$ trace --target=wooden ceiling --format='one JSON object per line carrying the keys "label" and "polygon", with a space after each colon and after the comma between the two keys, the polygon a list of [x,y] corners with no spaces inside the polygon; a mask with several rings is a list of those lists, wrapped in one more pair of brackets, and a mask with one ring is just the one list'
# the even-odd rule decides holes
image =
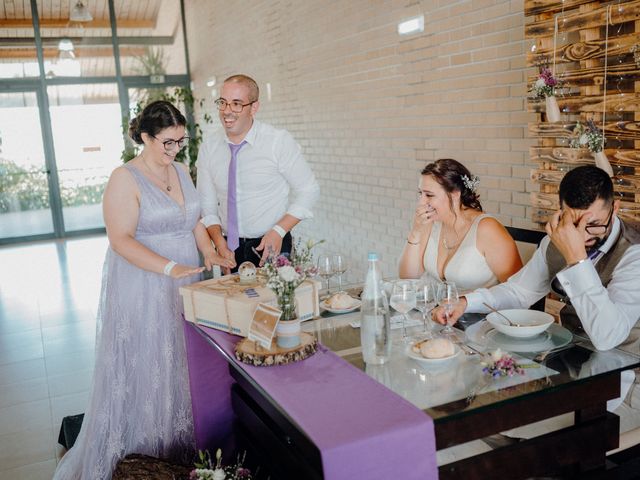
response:
{"label": "wooden ceiling", "polygon": [[[54,45],[61,38],[73,38],[76,57],[81,58],[112,56],[110,27],[108,0],[82,0],[94,19],[90,22],[70,23],[68,14],[78,0],[36,0],[46,59],[58,55]],[[174,43],[170,39],[181,33],[180,10],[180,0],[114,0],[118,33],[119,37],[144,37],[149,40],[148,45]],[[1,0],[0,5],[0,62],[12,62],[36,59],[30,0]],[[122,47],[120,52],[123,57],[140,55],[145,49],[134,41],[139,45]],[[83,43],[78,39],[88,39]]]}

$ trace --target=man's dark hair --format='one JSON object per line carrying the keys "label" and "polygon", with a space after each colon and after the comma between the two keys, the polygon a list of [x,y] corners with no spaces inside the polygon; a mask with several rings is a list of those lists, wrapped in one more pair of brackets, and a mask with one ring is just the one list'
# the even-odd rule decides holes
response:
{"label": "man's dark hair", "polygon": [[613,201],[613,184],[608,174],[603,170],[594,166],[580,166],[568,172],[561,181],[559,189],[559,197],[561,206],[565,205],[571,208],[583,210],[588,208],[598,199],[602,199],[607,203]]}

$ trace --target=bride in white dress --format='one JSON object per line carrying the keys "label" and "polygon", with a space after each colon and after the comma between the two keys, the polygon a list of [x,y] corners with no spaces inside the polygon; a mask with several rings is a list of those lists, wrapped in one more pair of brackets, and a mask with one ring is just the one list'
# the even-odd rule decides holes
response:
{"label": "bride in white dress", "polygon": [[399,264],[399,278],[419,278],[425,273],[439,281],[454,281],[461,292],[483,287],[487,288],[505,281],[523,266],[514,241],[502,224],[492,217],[483,213],[476,191],[477,181],[465,166],[453,159],[441,159],[426,166],[422,171],[418,191],[418,201],[412,225]]}
{"label": "bride in white dress", "polygon": [[[494,218],[483,213],[476,191],[477,181],[465,166],[453,159],[441,159],[428,165],[423,169],[418,189],[418,200],[411,230],[408,235],[399,265],[399,278],[419,278],[425,273],[436,281],[454,281],[460,293],[482,287],[487,288],[502,282],[518,271],[523,266],[514,241],[505,228]],[[469,456],[484,453],[492,449],[479,439],[465,444],[438,451],[437,456],[438,465],[446,464]]]}

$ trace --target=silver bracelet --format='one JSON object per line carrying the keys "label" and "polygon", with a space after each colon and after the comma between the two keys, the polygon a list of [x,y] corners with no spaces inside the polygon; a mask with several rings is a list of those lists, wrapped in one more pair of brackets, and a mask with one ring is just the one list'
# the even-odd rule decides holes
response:
{"label": "silver bracelet", "polygon": [[174,261],[169,261],[164,267],[163,273],[165,274],[163,275],[169,276],[171,275],[171,271],[175,265],[177,265],[178,264]]}
{"label": "silver bracelet", "polygon": [[287,233],[284,228],[277,224],[272,227],[272,229],[277,233],[278,233],[281,238],[283,238],[286,234]]}
{"label": "silver bracelet", "polygon": [[566,264],[568,265],[564,268],[567,269],[573,267],[582,263],[588,260],[588,257],[580,260],[571,264]]}

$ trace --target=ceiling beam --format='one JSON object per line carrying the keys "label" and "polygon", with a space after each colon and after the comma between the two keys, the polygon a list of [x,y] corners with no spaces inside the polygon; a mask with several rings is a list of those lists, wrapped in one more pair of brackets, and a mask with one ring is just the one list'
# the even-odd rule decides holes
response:
{"label": "ceiling beam", "polygon": [[[41,29],[48,28],[76,28],[81,27],[87,29],[107,29],[111,28],[110,20],[108,19],[95,19],[89,22],[72,22],[68,19],[40,19],[40,25]],[[155,28],[156,24],[155,20],[146,20],[142,19],[138,20],[122,19],[117,19],[117,28],[134,29],[148,29]],[[0,28],[32,28],[32,21],[29,17],[25,19],[0,19]]]}
{"label": "ceiling beam", "polygon": [[[10,49],[0,49],[0,59],[15,59],[36,60],[36,48],[12,48]],[[113,57],[113,52],[112,48],[83,48],[79,49],[75,49],[74,53],[77,58],[108,57]],[[142,47],[125,47],[120,49],[120,55],[129,57],[136,56],[144,56],[146,49]],[[49,59],[58,57],[60,52],[57,48],[47,48],[43,49],[43,57]]]}
{"label": "ceiling beam", "polygon": [[[112,41],[111,37],[77,37],[66,36],[62,37],[43,37],[42,42],[44,46],[58,45],[59,41],[65,39],[71,40],[74,46],[99,45],[112,45]],[[152,36],[130,37],[122,37],[118,36],[118,42],[121,46],[122,44],[131,45],[173,45],[175,41],[174,37],[170,36]],[[0,48],[8,47],[34,46],[34,41],[33,37],[24,37],[20,38],[12,37],[0,37]]]}

